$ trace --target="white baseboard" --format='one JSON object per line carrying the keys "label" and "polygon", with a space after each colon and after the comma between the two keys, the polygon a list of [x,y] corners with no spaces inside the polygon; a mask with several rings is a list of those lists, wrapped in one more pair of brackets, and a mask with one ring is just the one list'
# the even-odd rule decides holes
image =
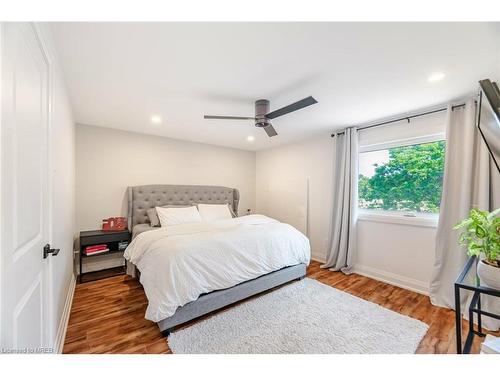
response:
{"label": "white baseboard", "polygon": [[364,276],[380,281],[415,292],[425,295],[429,296],[429,284],[425,282],[397,274],[363,265],[357,264],[353,266],[353,272],[358,274]]}
{"label": "white baseboard", "polygon": [[[360,264],[356,264],[353,268],[353,272],[359,275],[364,276],[405,289],[428,296],[429,294],[429,284],[423,281],[400,275],[390,272],[367,266]],[[321,263],[325,263],[324,255],[311,254],[311,259]]]}
{"label": "white baseboard", "polygon": [[[356,264],[353,268],[353,272],[358,274],[399,287],[425,295],[429,296],[429,284],[425,282],[404,276],[364,265]],[[325,263],[324,255],[311,254],[311,259],[321,263]]]}
{"label": "white baseboard", "polygon": [[65,340],[70,314],[74,293],[76,285],[76,280],[74,275],[72,274],[70,283],[63,311],[59,325],[55,342],[54,347],[57,353],[61,354],[62,352]]}

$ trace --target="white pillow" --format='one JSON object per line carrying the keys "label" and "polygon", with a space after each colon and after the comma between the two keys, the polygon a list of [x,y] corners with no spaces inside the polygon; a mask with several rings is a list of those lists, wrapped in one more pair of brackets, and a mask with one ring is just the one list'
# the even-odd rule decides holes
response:
{"label": "white pillow", "polygon": [[202,219],[198,210],[196,206],[191,206],[189,207],[156,207],[157,212],[161,227],[183,224],[201,222]]}
{"label": "white pillow", "polygon": [[203,220],[208,222],[217,220],[226,219],[231,219],[232,215],[228,204],[198,204],[198,210]]}

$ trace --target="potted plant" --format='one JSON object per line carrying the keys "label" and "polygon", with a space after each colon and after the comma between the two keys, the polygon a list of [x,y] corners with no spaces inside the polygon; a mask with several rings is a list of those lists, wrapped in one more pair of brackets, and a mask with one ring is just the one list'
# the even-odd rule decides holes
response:
{"label": "potted plant", "polygon": [[462,230],[459,240],[459,244],[467,246],[469,256],[477,256],[479,260],[477,270],[478,275],[484,285],[496,289],[500,289],[500,217],[497,216],[500,214],[500,207],[492,212],[484,211],[473,209],[470,212],[469,217],[457,224],[454,228]]}

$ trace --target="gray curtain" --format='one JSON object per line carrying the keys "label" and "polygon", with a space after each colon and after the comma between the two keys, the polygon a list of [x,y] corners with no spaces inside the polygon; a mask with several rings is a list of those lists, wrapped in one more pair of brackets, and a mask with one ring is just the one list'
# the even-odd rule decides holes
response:
{"label": "gray curtain", "polygon": [[[447,113],[445,165],[443,187],[436,241],[436,254],[432,281],[430,287],[430,295],[432,303],[439,306],[454,308],[454,282],[467,259],[466,250],[458,245],[459,233],[452,229],[455,224],[467,216],[471,208],[492,210],[499,205],[500,183],[498,173],[490,158],[486,147],[476,125],[476,107],[473,97],[466,102],[465,107],[452,109],[450,105]],[[483,322],[486,327],[492,329],[498,329],[498,324],[484,318]],[[482,307],[492,307],[493,300],[485,300]],[[462,309],[467,306],[467,295],[463,294]]]}
{"label": "gray curtain", "polygon": [[347,274],[350,273],[355,261],[356,251],[356,219],[358,188],[358,130],[355,128],[347,128],[344,134],[339,134],[334,137],[333,188],[333,201],[332,210],[331,233],[327,255],[326,262],[322,267],[331,269],[333,271],[341,271]]}

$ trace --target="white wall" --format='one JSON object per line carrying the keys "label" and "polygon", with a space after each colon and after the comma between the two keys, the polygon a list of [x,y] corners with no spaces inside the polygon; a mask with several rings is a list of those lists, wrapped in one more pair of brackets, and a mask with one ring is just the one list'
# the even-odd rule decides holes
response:
{"label": "white wall", "polygon": [[57,54],[53,45],[50,29],[46,24],[40,24],[39,28],[51,57],[51,76],[52,93],[49,149],[50,147],[50,155],[51,213],[50,243],[53,247],[61,249],[57,257],[49,257],[50,264],[49,269],[52,290],[51,325],[52,330],[51,335],[54,340],[56,349],[61,347],[68,310],[65,312],[67,296],[72,291],[73,275],[73,246],[75,231],[75,125],[64,81]]}
{"label": "white wall", "polygon": [[113,216],[126,216],[126,190],[128,186],[148,184],[173,184],[218,185],[237,188],[240,193],[239,213],[245,213],[247,208],[255,209],[255,153],[240,150],[135,133],[77,124],[76,137],[77,142],[76,154],[77,184],[76,188],[77,204],[77,226],[79,230],[90,230],[100,228],[102,218]]}
{"label": "white wall", "polygon": [[[293,181],[298,182],[309,179],[310,188],[309,199],[309,228],[313,259],[324,261],[326,254],[331,220],[330,216],[331,204],[333,151],[331,136],[327,133],[320,136],[298,143],[263,151],[257,152],[256,178],[257,184],[256,197],[257,211],[273,216],[294,226],[298,219],[290,214],[290,210],[283,210],[270,192],[275,184],[280,185],[280,181]],[[424,293],[427,293],[433,265],[436,229],[432,227],[396,224],[392,223],[366,220],[359,220],[358,225],[358,254],[355,266],[355,272]],[[445,113],[413,120],[410,125],[400,124],[363,131],[360,136],[360,146],[398,139],[409,138],[424,134],[438,133],[444,131]],[[287,200],[288,207],[299,207],[304,203],[300,200]],[[301,184],[296,183],[287,185],[291,191],[301,191]]]}
{"label": "white wall", "polygon": [[428,227],[358,220],[358,253],[356,263],[354,267],[354,272],[413,290],[424,294],[428,293],[434,261],[435,238],[436,228]]}
{"label": "white wall", "polygon": [[333,151],[331,147],[331,139],[327,133],[318,137],[312,138],[303,142],[257,152],[256,177],[256,195],[257,211],[293,225],[305,233],[306,229],[305,208],[307,204],[305,193],[308,179],[309,181],[309,221],[308,226],[313,258],[320,260],[324,259],[330,224],[330,216],[332,176],[331,171],[333,159]]}

